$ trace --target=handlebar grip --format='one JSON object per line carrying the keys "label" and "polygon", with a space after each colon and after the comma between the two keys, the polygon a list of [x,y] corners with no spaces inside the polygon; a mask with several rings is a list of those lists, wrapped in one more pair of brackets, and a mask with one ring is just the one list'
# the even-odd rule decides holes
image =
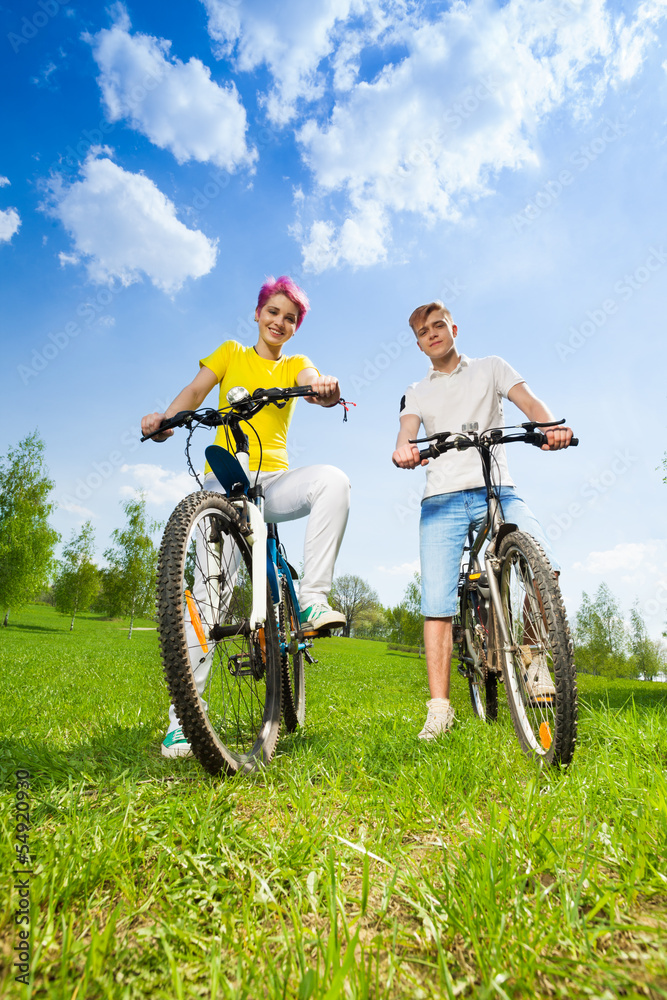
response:
{"label": "handlebar grip", "polygon": [[[525,440],[534,445],[540,447],[547,442],[547,435],[542,431],[537,429],[532,432],[527,432]],[[570,442],[569,447],[576,447],[579,443],[579,438],[573,437]]]}
{"label": "handlebar grip", "polygon": [[163,420],[158,428],[153,432],[140,438],[141,442],[148,440],[166,430],[172,429],[182,424],[185,418],[195,412],[191,410],[187,410],[185,411],[181,411],[170,418]]}

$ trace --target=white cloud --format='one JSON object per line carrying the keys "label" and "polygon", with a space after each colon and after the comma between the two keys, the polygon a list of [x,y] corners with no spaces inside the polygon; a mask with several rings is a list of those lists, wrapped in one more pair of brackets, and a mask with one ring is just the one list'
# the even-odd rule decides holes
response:
{"label": "white cloud", "polygon": [[[89,277],[94,283],[107,284],[117,280],[126,286],[139,281],[144,273],[155,286],[169,293],[177,291],[187,278],[197,278],[209,273],[215,264],[217,253],[216,243],[208,239],[201,231],[188,229],[176,216],[175,206],[146,175],[127,172],[107,157],[99,157],[92,153],[81,168],[82,178],[65,188],[57,180],[52,187],[53,203],[50,211],[59,218],[74,240],[76,257],[85,257]],[[70,262],[72,256],[60,254],[61,264]]]}
{"label": "white cloud", "polygon": [[58,508],[85,518],[94,517],[98,517],[95,513],[89,509],[69,501],[58,501]]}
{"label": "white cloud", "polygon": [[[391,241],[391,218],[411,212],[426,226],[463,219],[472,202],[493,193],[495,179],[503,169],[515,171],[538,163],[540,127],[547,117],[562,108],[575,118],[585,119],[599,106],[610,86],[617,86],[636,75],[655,36],[655,25],[667,15],[665,0],[647,0],[631,16],[611,15],[605,0],[569,0],[557,6],[547,0],[512,0],[500,7],[485,0],[472,0],[435,12],[425,4],[397,20],[390,41],[401,40],[408,54],[395,63],[387,63],[373,80],[354,79],[335,64],[344,42],[333,56],[334,73],[344,78],[346,93],[339,93],[331,111],[310,115],[297,132],[305,162],[313,174],[313,192],[296,206],[305,265],[315,270],[340,264],[369,265],[386,259]],[[332,203],[341,224],[328,219]]]}
{"label": "white cloud", "polygon": [[619,82],[624,82],[632,78],[640,69],[644,61],[649,45],[656,41],[657,37],[653,29],[665,16],[665,0],[644,0],[637,8],[635,20],[628,23],[624,18],[619,20],[617,31],[619,44],[615,59],[616,76]]}
{"label": "white cloud", "polygon": [[576,562],[572,568],[597,575],[617,574],[626,581],[632,578],[644,579],[648,576],[664,574],[664,568],[667,561],[667,539],[652,539],[644,542],[630,542],[620,543],[608,550],[593,551],[581,562]]}
{"label": "white cloud", "polygon": [[302,247],[304,267],[308,270],[318,273],[342,263],[348,264],[354,267],[365,266],[382,261],[386,256],[389,239],[389,223],[387,213],[378,201],[369,200],[361,203],[357,212],[349,216],[337,231],[332,223],[320,220],[316,221],[311,225],[307,242]]}
{"label": "white cloud", "polygon": [[0,187],[8,186],[11,182],[8,178],[4,176],[0,176]]}
{"label": "white cloud", "polygon": [[363,47],[378,38],[389,25],[383,7],[400,10],[404,4],[388,0],[382,5],[372,0],[324,0],[318,3],[302,0],[283,0],[279,8],[270,0],[253,0],[252,4],[233,4],[226,0],[202,0],[209,16],[208,31],[217,44],[216,54],[223,59],[234,55],[236,68],[249,73],[265,63],[271,74],[274,83],[264,100],[269,118],[276,124],[285,124],[294,118],[298,101],[316,101],[326,92],[326,75],[319,66],[331,54],[334,58],[334,87],[343,90],[348,89],[357,75],[359,54]]}
{"label": "white cloud", "polygon": [[418,558],[412,562],[390,567],[380,566],[378,567],[378,571],[389,575],[404,576],[412,576],[415,572],[419,572],[420,568],[420,563]]}
{"label": "white cloud", "polygon": [[122,496],[134,496],[137,490],[144,492],[149,502],[160,505],[168,503],[174,505],[186,496],[198,488],[194,479],[186,472],[177,473],[164,469],[158,465],[148,464],[126,465],[121,466],[120,472],[130,477],[134,482],[134,486],[126,485],[121,487],[120,492]]}
{"label": "white cloud", "polygon": [[18,212],[15,208],[10,208],[6,210],[0,210],[0,242],[9,242],[21,226],[21,219]]}
{"label": "white cloud", "polygon": [[257,157],[256,151],[248,148],[246,141],[247,120],[245,111],[233,82],[223,87],[211,80],[210,69],[193,57],[186,63],[169,55],[171,41],[143,34],[130,35],[130,20],[122,7],[116,7],[116,24],[85,39],[93,46],[93,54],[101,72],[98,80],[110,121],[126,119],[132,127],[146,136],[158,147],[170,150],[180,164],[189,161],[212,162],[231,172],[240,166],[251,166]]}
{"label": "white cloud", "polygon": [[68,265],[74,265],[78,264],[80,260],[80,256],[75,253],[71,253],[59,252],[58,257],[61,267],[65,267]]}

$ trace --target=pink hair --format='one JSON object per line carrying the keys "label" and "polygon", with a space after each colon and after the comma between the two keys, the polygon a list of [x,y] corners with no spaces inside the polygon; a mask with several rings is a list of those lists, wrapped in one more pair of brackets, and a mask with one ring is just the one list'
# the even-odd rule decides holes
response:
{"label": "pink hair", "polygon": [[257,308],[260,312],[266,302],[273,296],[281,293],[287,296],[297,307],[298,313],[296,328],[298,330],[310,307],[310,303],[306,294],[289,276],[283,275],[276,279],[272,276],[268,276],[261,288],[258,297]]}

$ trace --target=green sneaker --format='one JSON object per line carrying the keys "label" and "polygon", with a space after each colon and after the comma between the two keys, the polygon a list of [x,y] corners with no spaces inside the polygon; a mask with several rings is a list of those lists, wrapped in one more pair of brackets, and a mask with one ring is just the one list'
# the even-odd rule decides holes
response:
{"label": "green sneaker", "polygon": [[161,751],[162,755],[169,758],[188,757],[192,757],[192,750],[190,745],[183,733],[182,728],[179,727],[169,731],[166,735],[161,746]]}
{"label": "green sneaker", "polygon": [[316,631],[323,628],[340,628],[346,625],[346,619],[344,615],[336,611],[326,604],[314,604],[301,612],[300,618],[302,627]]}

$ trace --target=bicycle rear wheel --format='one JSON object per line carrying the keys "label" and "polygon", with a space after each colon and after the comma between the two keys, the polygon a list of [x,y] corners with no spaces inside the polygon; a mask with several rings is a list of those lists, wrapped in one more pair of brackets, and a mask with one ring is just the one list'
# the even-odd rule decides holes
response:
{"label": "bicycle rear wheel", "polygon": [[489,633],[481,615],[476,595],[467,589],[463,591],[461,614],[463,636],[462,643],[466,656],[474,661],[466,663],[465,675],[468,681],[470,698],[474,713],[480,718],[489,722],[496,722],[498,709],[497,690],[497,675],[489,669],[487,657],[489,646]]}
{"label": "bicycle rear wheel", "polygon": [[267,588],[267,614],[265,626],[250,630],[249,619],[252,602],[252,552],[242,532],[238,511],[220,494],[204,491],[187,496],[175,509],[165,529],[158,562],[158,629],[164,670],[171,697],[184,732],[197,759],[211,774],[247,772],[269,762],[275,750],[280,725],[282,685],[277,629]]}
{"label": "bicycle rear wheel", "polygon": [[572,644],[562,598],[554,572],[538,543],[529,535],[515,530],[504,537],[499,547],[501,604],[510,640],[509,649],[499,640],[498,647],[513,724],[523,750],[549,764],[568,764],[572,758],[576,741],[577,723],[577,690]]}
{"label": "bicycle rear wheel", "polygon": [[305,722],[305,686],[304,651],[298,647],[304,643],[299,641],[300,620],[287,581],[283,576],[281,580],[280,624],[280,640],[283,693],[283,716],[287,732],[292,732]]}

